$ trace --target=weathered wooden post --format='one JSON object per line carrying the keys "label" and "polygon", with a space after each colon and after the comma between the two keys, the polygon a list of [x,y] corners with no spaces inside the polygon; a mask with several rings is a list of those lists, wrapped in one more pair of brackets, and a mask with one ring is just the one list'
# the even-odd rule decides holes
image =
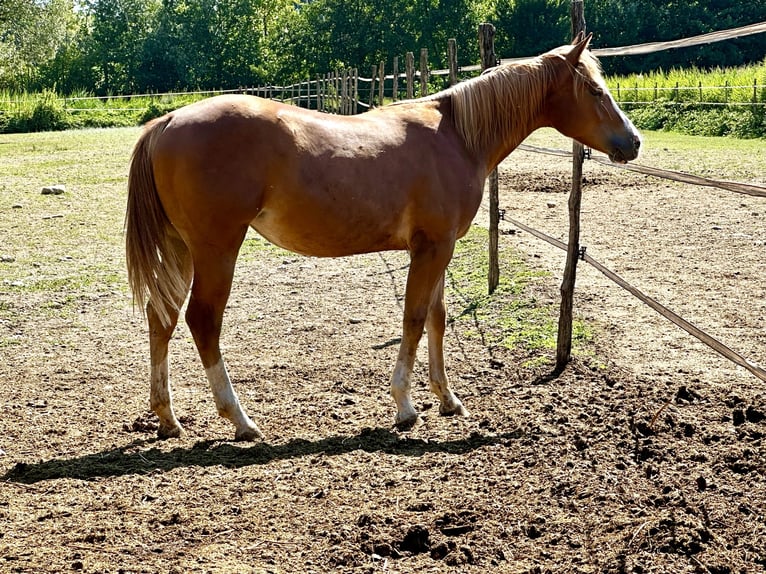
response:
{"label": "weathered wooden post", "polygon": [[451,86],[457,84],[457,56],[456,39],[450,38],[448,41],[448,50],[449,72],[449,85]]}
{"label": "weathered wooden post", "polygon": [[354,67],[353,72],[353,107],[352,114],[357,114],[359,109],[359,102],[358,79],[358,69]]}
{"label": "weathered wooden post", "polygon": [[[488,180],[489,188],[489,249],[488,292],[492,295],[499,283],[499,255],[498,251],[499,237],[499,197],[497,168],[489,174]],[[497,60],[494,49],[495,27],[489,23],[481,23],[479,27],[479,40],[482,69],[484,70],[497,66]]]}
{"label": "weathered wooden post", "polygon": [[317,74],[316,77],[316,86],[317,90],[316,101],[316,107],[317,111],[323,111],[322,104],[322,84],[321,75]]}
{"label": "weathered wooden post", "polygon": [[348,115],[348,73],[345,67],[341,72],[341,94],[340,115]]}
{"label": "weathered wooden post", "polygon": [[411,52],[406,52],[406,74],[407,88],[406,86],[407,99],[412,99],[414,96],[414,54]]}
{"label": "weathered wooden post", "polygon": [[[561,288],[562,299],[560,309],[555,371],[562,371],[571,358],[573,317],[573,302],[577,262],[580,255],[579,239],[580,233],[580,215],[582,191],[582,172],[584,157],[584,147],[578,141],[573,141],[573,156],[572,187],[569,199],[569,237],[566,263]],[[585,33],[586,28],[584,14],[583,0],[572,0],[571,8],[572,28],[572,34],[575,38],[580,32]]]}
{"label": "weathered wooden post", "polygon": [[371,71],[370,89],[369,98],[369,107],[371,110],[374,106],[375,84],[375,80],[377,71],[377,67],[373,65]]}
{"label": "weathered wooden post", "polygon": [[385,62],[381,61],[379,64],[378,74],[379,82],[379,106],[384,106],[385,84]]}
{"label": "weathered wooden post", "polygon": [[392,99],[394,102],[398,100],[398,56],[393,57],[393,69],[392,76],[393,74],[392,83]]}
{"label": "weathered wooden post", "polygon": [[338,70],[334,70],[332,74],[333,95],[332,98],[332,107],[333,113],[338,114],[340,113],[339,98],[340,88],[338,75],[339,76]]}
{"label": "weathered wooden post", "polygon": [[429,77],[428,62],[428,52],[427,48],[421,48],[420,57],[420,75],[421,97],[428,95],[428,81]]}

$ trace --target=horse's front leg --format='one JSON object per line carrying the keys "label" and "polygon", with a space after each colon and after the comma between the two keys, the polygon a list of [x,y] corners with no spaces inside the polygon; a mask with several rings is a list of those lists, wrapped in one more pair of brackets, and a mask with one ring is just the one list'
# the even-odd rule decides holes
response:
{"label": "horse's front leg", "polygon": [[396,426],[401,429],[412,428],[419,420],[419,416],[413,405],[411,395],[411,377],[417,350],[435,293],[453,252],[454,240],[437,242],[430,241],[423,237],[415,237],[410,249],[411,262],[407,280],[402,338],[396,365],[391,379],[391,392],[397,406]]}
{"label": "horse's front leg", "polygon": [[428,339],[429,365],[429,377],[431,390],[440,400],[439,413],[446,416],[456,415],[469,416],[468,412],[450,388],[444,364],[443,341],[446,325],[446,307],[444,299],[444,273],[436,286],[427,317],[426,327]]}

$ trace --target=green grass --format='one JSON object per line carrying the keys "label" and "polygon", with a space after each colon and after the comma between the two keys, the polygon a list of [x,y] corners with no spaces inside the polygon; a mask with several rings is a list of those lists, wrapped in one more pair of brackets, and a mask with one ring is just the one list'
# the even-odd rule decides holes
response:
{"label": "green grass", "polygon": [[240,249],[239,256],[240,261],[249,261],[265,253],[269,255],[283,258],[288,257],[296,257],[296,254],[293,253],[273,244],[250,229],[247,236]]}
{"label": "green grass", "polygon": [[732,68],[705,70],[694,67],[625,76],[612,76],[607,78],[607,83],[615,98],[620,102],[640,102],[663,101],[703,103],[731,103],[748,104],[754,102],[766,102],[766,59],[761,64]]}
{"label": "green grass", "polygon": [[172,110],[204,98],[212,94],[176,94],[153,96],[119,97],[96,98],[86,93],[79,93],[66,96],[49,91],[38,93],[19,93],[0,91],[0,133],[20,133],[88,128],[136,126]]}
{"label": "green grass", "polygon": [[[467,235],[458,242],[454,256],[447,271],[447,292],[450,299],[450,323],[458,325],[469,336],[480,337],[487,346],[500,345],[510,349],[547,350],[556,348],[558,312],[558,305],[540,301],[535,294],[541,290],[533,288],[538,284],[547,284],[552,280],[549,273],[532,270],[511,250],[502,250],[500,280],[497,290],[490,296],[487,291],[488,259],[487,251],[488,233],[484,228],[473,226]],[[580,321],[575,321],[573,332],[573,344],[575,352],[590,339],[586,326]]]}
{"label": "green grass", "polygon": [[[66,316],[78,305],[87,305],[92,298],[115,293],[127,298],[122,238],[127,170],[131,150],[140,130],[135,128],[123,129],[96,129],[30,134],[0,135],[0,235],[3,239],[0,254],[10,260],[0,262],[0,319],[14,319],[13,307],[1,302],[24,301],[50,313]],[[41,187],[53,184],[66,185],[66,192],[60,196],[41,195]]]}
{"label": "green grass", "polygon": [[637,126],[643,129],[671,131],[691,135],[716,136],[732,136],[736,138],[766,138],[766,59],[761,64],[735,68],[706,70],[691,68],[607,78],[607,83],[615,98],[628,113]]}

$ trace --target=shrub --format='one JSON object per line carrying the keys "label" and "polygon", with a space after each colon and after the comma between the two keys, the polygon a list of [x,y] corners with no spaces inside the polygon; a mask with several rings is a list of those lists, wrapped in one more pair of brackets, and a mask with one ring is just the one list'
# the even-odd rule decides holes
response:
{"label": "shrub", "polygon": [[33,109],[30,117],[28,121],[28,131],[50,131],[66,129],[68,127],[66,113],[54,93],[46,90],[39,97]]}
{"label": "shrub", "polygon": [[696,104],[684,104],[658,100],[658,101],[638,106],[625,106],[625,110],[638,129],[670,131],[691,135],[708,136],[731,136],[739,138],[766,138],[766,109],[762,106],[713,107]]}

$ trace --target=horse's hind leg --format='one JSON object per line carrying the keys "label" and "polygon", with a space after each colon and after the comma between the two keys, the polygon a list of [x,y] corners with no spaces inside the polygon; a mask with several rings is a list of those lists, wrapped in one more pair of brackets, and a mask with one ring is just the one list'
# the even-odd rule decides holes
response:
{"label": "horse's hind leg", "polygon": [[180,268],[187,288],[174,302],[174,307],[168,310],[170,321],[169,325],[164,325],[155,310],[151,300],[148,303],[146,308],[150,337],[151,384],[150,394],[150,406],[159,419],[158,437],[163,439],[181,436],[182,428],[174,413],[168,375],[168,344],[177,323],[180,308],[188,292],[188,287],[191,283],[192,267],[190,254],[186,246],[180,238],[168,239],[177,254],[180,264]]}
{"label": "horse's hind leg", "polygon": [[219,346],[223,314],[230,292],[238,250],[245,233],[246,228],[238,239],[222,251],[200,250],[194,253],[194,277],[191,296],[186,313],[186,320],[192,333],[210,385],[213,393],[218,413],[232,422],[236,426],[235,440],[252,440],[263,437],[262,433],[243,410],[231,383]]}
{"label": "horse's hind leg", "polygon": [[468,416],[468,412],[450,388],[444,364],[443,347],[443,341],[446,325],[446,308],[444,300],[444,273],[434,291],[426,322],[426,327],[428,339],[430,389],[440,398],[440,414],[448,416],[453,415]]}

